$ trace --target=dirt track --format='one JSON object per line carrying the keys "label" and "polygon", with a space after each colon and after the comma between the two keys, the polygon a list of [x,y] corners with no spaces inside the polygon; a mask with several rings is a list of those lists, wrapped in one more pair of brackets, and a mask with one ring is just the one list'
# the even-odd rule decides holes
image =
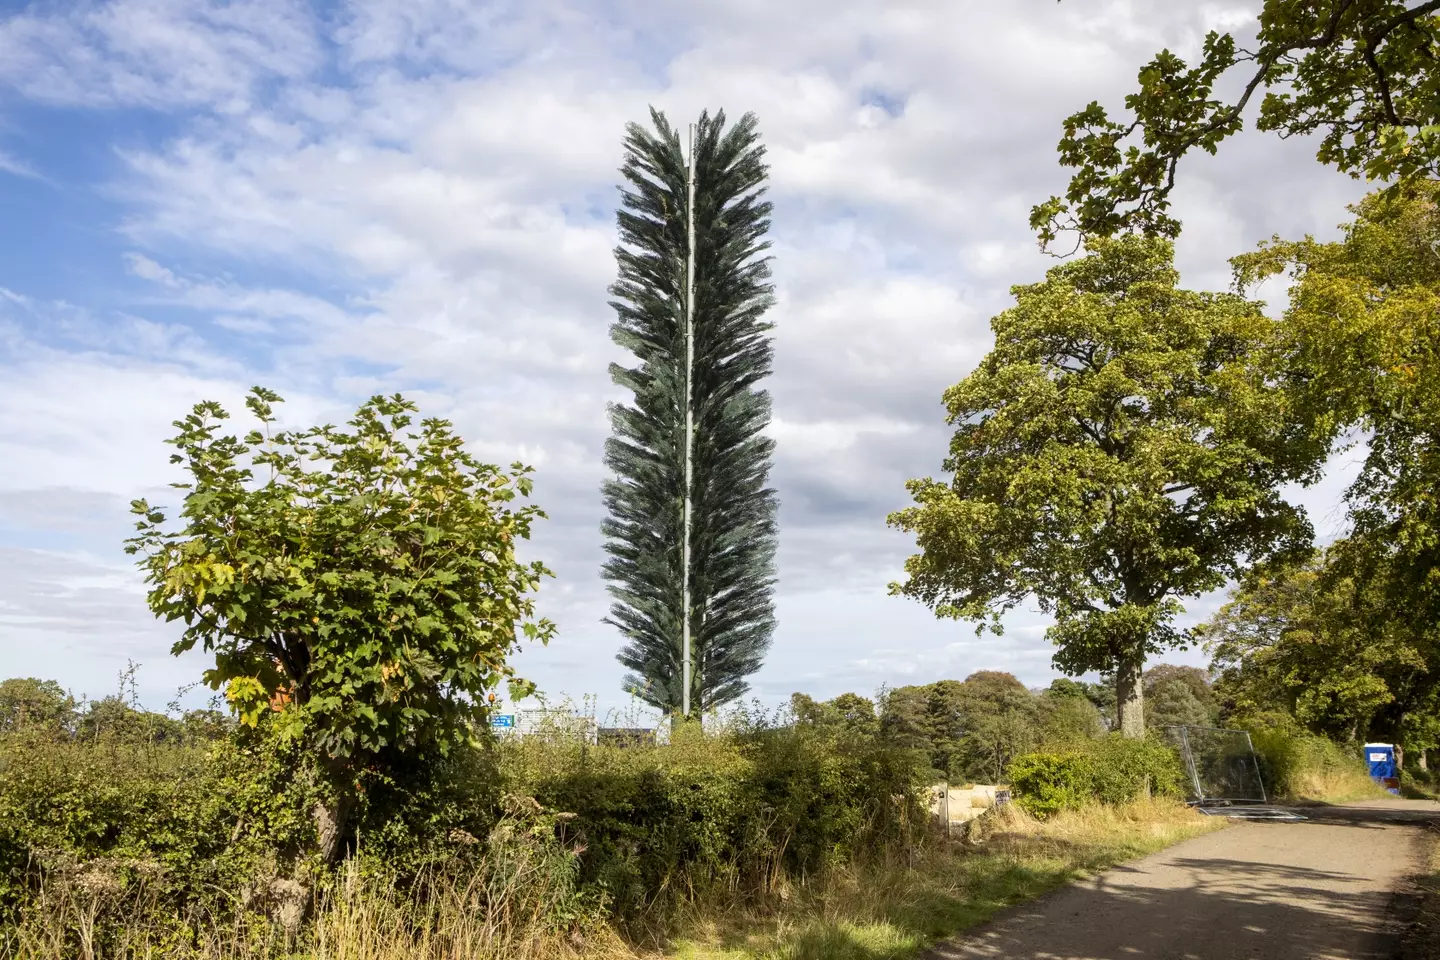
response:
{"label": "dirt track", "polygon": [[1036,902],[1003,913],[993,921],[927,954],[929,960],[1000,957],[1024,960],[1365,960],[1394,957],[1399,948],[1404,902],[1397,894],[1416,870],[1425,843],[1424,824],[1440,821],[1440,806],[1430,801],[1396,801],[1297,811],[1311,818],[1303,822],[1242,822],[1064,888]]}

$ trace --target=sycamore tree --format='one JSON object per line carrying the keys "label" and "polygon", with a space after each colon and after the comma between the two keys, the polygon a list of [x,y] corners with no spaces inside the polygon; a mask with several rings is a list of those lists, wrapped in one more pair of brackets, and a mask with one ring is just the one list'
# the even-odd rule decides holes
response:
{"label": "sycamore tree", "polygon": [[1219,587],[1246,562],[1306,547],[1312,533],[1302,510],[1284,501],[1279,486],[1316,477],[1324,448],[1299,419],[1272,366],[1275,329],[1257,304],[1236,295],[1179,290],[1169,241],[1132,236],[1091,242],[1089,255],[1055,267],[1041,283],[1013,288],[1016,304],[991,320],[996,345],[971,374],[944,394],[950,422],[956,427],[944,468],[952,478],[909,481],[915,505],[891,515],[890,524],[916,535],[920,552],[906,562],[907,579],[891,590],[920,600],[942,617],[972,620],[999,632],[1003,613],[1032,597],[1054,621],[1055,665],[1068,674],[1114,670],[1121,730],[1128,736],[1144,735],[1142,673],[1146,658],[1189,639],[1174,623],[1185,599]]}
{"label": "sycamore tree", "polygon": [[539,562],[520,563],[515,550],[542,511],[515,503],[530,492],[529,470],[517,463],[507,472],[471,457],[447,421],[431,418],[414,425],[415,405],[399,396],[371,398],[344,428],[279,429],[273,412],[279,396],[256,387],[245,403],[260,425],[241,440],[220,431],[228,413],[216,402],[199,403],[177,426],[172,459],[188,473],[177,527],[144,500],[134,501],[138,534],[127,542],[150,583],[149,605],[157,615],[185,625],[172,650],[177,655],[197,647],[215,657],[204,679],[225,694],[243,722],[253,725],[268,711],[282,736],[301,746],[322,797],[315,810],[320,852],[329,860],[341,855],[358,794],[368,778],[427,751],[442,753],[485,732],[487,697],[505,680],[520,685],[509,662],[523,638],[546,643],[555,628],[535,615],[532,594],[548,571]]}
{"label": "sycamore tree", "polygon": [[[1066,119],[1059,149],[1062,165],[1075,169],[1066,194],[1034,207],[1031,220],[1046,244],[1062,229],[1078,229],[1083,235],[1108,235],[1131,230],[1174,237],[1180,224],[1167,213],[1179,163],[1193,149],[1213,154],[1252,117],[1258,129],[1286,137],[1309,133],[1319,136],[1318,160],[1351,175],[1379,181],[1440,174],[1440,0],[1265,0],[1259,5],[1257,37],[1251,49],[1243,48],[1232,33],[1210,32],[1197,61],[1191,64],[1165,49],[1140,69],[1136,91],[1125,98],[1126,115],[1116,119],[1096,101]],[[1217,95],[1216,85],[1237,90],[1233,98]]]}

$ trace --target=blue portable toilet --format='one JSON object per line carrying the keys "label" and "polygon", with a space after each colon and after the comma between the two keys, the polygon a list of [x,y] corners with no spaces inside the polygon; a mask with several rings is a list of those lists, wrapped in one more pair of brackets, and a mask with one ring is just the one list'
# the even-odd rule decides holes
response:
{"label": "blue portable toilet", "polygon": [[1363,748],[1368,769],[1370,776],[1393,794],[1399,794],[1400,780],[1395,758],[1395,749],[1394,744],[1366,743]]}

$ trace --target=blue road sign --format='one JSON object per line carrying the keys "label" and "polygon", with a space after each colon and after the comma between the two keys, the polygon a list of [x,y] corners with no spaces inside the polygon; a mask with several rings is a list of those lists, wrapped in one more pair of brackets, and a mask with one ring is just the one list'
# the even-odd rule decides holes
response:
{"label": "blue road sign", "polygon": [[515,715],[494,715],[491,719],[491,726],[498,728],[513,728],[515,725]]}

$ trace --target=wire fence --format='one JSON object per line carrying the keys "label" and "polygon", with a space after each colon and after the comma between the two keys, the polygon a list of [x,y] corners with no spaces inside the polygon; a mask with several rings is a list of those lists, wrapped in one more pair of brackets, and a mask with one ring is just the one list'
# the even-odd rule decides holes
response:
{"label": "wire fence", "polygon": [[1179,751],[1190,783],[1194,801],[1198,804],[1219,803],[1269,803],[1249,732],[1188,725],[1167,727],[1167,732]]}

